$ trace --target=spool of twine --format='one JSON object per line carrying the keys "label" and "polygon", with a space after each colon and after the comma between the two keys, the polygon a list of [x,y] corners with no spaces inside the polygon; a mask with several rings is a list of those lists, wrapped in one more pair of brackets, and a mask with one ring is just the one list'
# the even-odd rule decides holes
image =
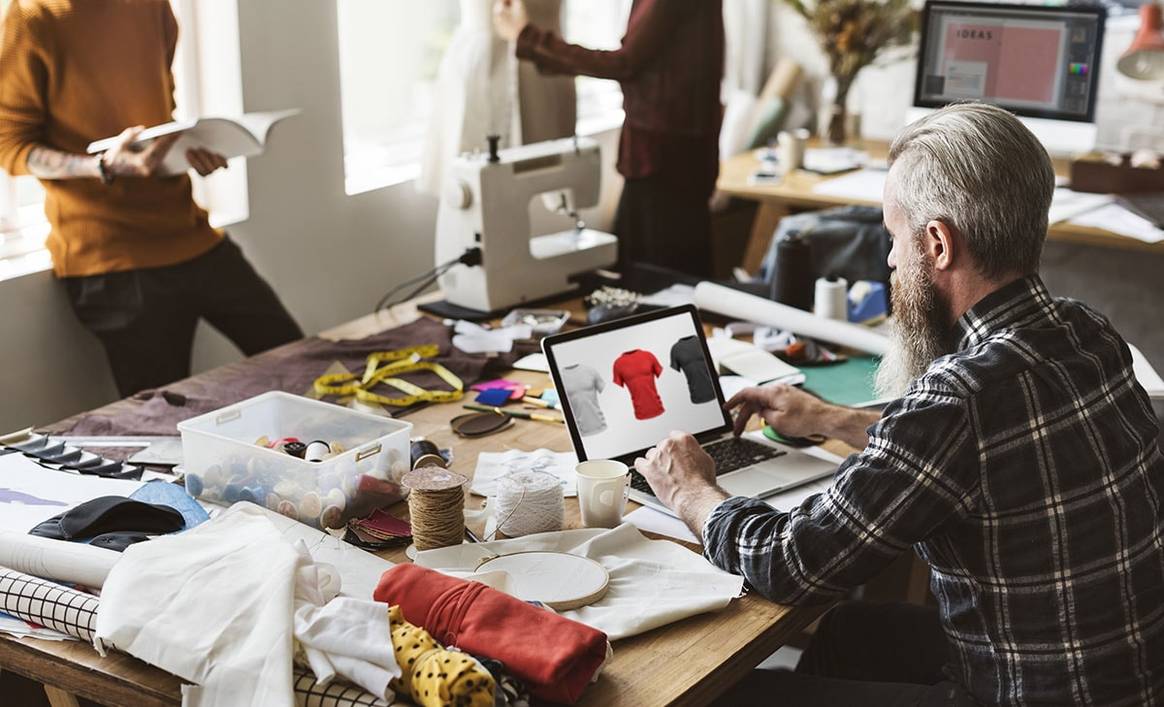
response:
{"label": "spool of twine", "polygon": [[519,537],[530,534],[560,530],[564,522],[564,506],[561,482],[556,476],[543,471],[526,470],[511,473],[498,480],[493,502],[497,519],[497,530],[509,537]]}
{"label": "spool of twine", "polygon": [[461,544],[464,536],[464,486],[468,480],[465,476],[436,466],[411,471],[403,477],[402,482],[411,492],[408,499],[413,540],[416,547],[420,551],[445,547]]}

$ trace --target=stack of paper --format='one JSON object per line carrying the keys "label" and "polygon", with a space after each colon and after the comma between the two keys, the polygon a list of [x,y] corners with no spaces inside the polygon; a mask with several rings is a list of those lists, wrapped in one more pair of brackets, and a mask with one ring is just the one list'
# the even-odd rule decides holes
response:
{"label": "stack of paper", "polygon": [[798,384],[804,382],[804,374],[798,369],[782,361],[772,354],[750,343],[723,336],[708,339],[708,348],[717,369],[727,369],[754,385],[777,382],[792,384]]}
{"label": "stack of paper", "polygon": [[1164,241],[1164,229],[1157,228],[1154,224],[1117,203],[1108,204],[1071,218],[1069,223],[1097,228],[1148,243],[1156,243]]}

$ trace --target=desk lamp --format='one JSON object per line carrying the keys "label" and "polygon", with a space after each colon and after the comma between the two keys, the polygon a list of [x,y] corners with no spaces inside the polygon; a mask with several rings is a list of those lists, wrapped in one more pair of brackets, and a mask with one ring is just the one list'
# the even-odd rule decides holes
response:
{"label": "desk lamp", "polygon": [[1117,63],[1118,72],[1130,78],[1151,81],[1164,79],[1164,22],[1161,5],[1152,2],[1141,5],[1140,10],[1141,25],[1131,45],[1120,58]]}
{"label": "desk lamp", "polygon": [[1164,110],[1164,20],[1161,6],[1153,1],[1140,6],[1141,25],[1133,41],[1117,62],[1118,82],[1122,93],[1153,105],[1153,115],[1149,127],[1125,127],[1122,142],[1127,149],[1147,148],[1158,150],[1164,149],[1164,122],[1161,115]]}

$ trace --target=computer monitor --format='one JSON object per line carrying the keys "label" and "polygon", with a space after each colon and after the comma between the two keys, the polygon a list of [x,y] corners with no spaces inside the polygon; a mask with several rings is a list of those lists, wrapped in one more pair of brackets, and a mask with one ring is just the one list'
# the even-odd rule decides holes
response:
{"label": "computer monitor", "polygon": [[1106,12],[1101,6],[1065,6],[1015,5],[972,2],[930,1],[924,6],[913,109],[909,121],[952,102],[976,100],[997,105],[1016,113],[1051,153],[1062,154],[1085,152],[1093,148],[1096,140],[1095,114],[1099,69]]}

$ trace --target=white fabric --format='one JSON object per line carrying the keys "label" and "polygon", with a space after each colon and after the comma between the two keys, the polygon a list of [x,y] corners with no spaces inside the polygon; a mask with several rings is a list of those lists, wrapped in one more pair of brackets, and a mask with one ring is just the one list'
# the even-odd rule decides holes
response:
{"label": "white fabric", "polygon": [[488,543],[463,545],[417,553],[416,564],[458,576],[476,579],[503,591],[507,584],[504,572],[491,572],[486,576],[476,576],[472,573],[482,560],[496,555],[535,550],[568,552],[599,561],[609,571],[610,583],[606,595],[593,605],[558,613],[605,632],[611,641],[631,636],[698,614],[724,608],[742,591],[743,579],[716,569],[701,556],[672,542],[646,539],[634,526],[625,523],[613,529],[584,529],[547,533]]}
{"label": "white fabric", "polygon": [[104,584],[97,619],[95,645],[101,653],[111,646],[197,684],[183,688],[184,707],[294,706],[292,667],[296,630],[308,662],[322,683],[339,674],[391,702],[388,679],[400,674],[391,646],[386,604],[348,598],[329,604],[340,591],[340,578],[332,566],[314,562],[301,540],[292,545],[257,507],[241,503],[187,533],[162,537],[129,547]]}
{"label": "white fabric", "polygon": [[[530,62],[520,67],[511,47],[497,36],[492,26],[493,0],[460,0],[460,21],[442,58],[434,85],[432,116],[427,130],[416,189],[435,196],[440,196],[444,171],[453,158],[466,151],[486,150],[486,135],[497,134],[503,147],[569,136],[574,128],[575,97],[572,77],[540,74]],[[560,29],[560,0],[531,0],[526,3],[535,26],[556,31]]]}

